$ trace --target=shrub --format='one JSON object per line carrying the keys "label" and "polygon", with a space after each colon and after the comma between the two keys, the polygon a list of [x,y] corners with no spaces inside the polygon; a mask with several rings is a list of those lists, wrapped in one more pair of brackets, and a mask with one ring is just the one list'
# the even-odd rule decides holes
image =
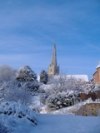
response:
{"label": "shrub", "polygon": [[23,66],[25,67],[20,68],[17,73],[16,75],[16,79],[19,81],[33,81],[37,79],[37,77],[33,70],[28,66]]}
{"label": "shrub", "polygon": [[46,71],[44,69],[42,72],[41,70],[40,77],[40,82],[41,82],[45,84],[47,84],[48,80],[48,75]]}
{"label": "shrub", "polygon": [[72,104],[73,106],[76,100],[76,97],[73,95],[68,95],[64,92],[61,93],[59,93],[55,95],[55,94],[48,97],[46,101],[46,103],[49,109],[54,110],[62,108],[71,106]]}

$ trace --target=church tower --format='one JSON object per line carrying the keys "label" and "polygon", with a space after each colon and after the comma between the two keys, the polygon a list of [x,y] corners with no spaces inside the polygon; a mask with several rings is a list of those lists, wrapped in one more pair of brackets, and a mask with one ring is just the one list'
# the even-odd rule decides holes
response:
{"label": "church tower", "polygon": [[57,64],[57,60],[56,49],[56,45],[54,43],[52,56],[51,64],[49,66],[48,71],[48,75],[58,75],[59,73],[59,66]]}

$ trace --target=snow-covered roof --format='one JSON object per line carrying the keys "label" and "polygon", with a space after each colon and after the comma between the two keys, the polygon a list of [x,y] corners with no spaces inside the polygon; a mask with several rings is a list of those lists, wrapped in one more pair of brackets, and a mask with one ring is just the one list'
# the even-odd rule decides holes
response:
{"label": "snow-covered roof", "polygon": [[56,75],[55,74],[54,79],[64,78],[66,79],[69,78],[67,79],[74,78],[77,80],[81,80],[87,82],[89,81],[88,75],[82,74],[84,75]]}
{"label": "snow-covered roof", "polygon": [[100,66],[100,61],[99,63],[96,68],[99,68]]}
{"label": "snow-covered roof", "polygon": [[78,80],[87,81],[89,81],[88,76],[89,75],[67,75],[68,78],[74,78]]}

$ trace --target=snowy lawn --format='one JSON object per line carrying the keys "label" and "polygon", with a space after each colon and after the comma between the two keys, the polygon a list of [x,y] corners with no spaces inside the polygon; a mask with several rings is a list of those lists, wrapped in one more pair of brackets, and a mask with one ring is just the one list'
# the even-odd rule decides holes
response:
{"label": "snowy lawn", "polygon": [[13,116],[9,116],[1,115],[0,117],[0,121],[2,121],[2,119],[5,119],[5,124],[11,132],[9,133],[100,133],[100,117],[86,117],[70,115],[46,115],[36,114],[35,116],[37,120],[37,125],[34,125],[29,121],[25,118],[20,119]]}
{"label": "snowy lawn", "polygon": [[40,115],[37,117],[38,121],[38,126],[34,127],[32,132],[31,133],[58,133],[100,133],[100,117],[84,117],[80,116],[66,115]]}

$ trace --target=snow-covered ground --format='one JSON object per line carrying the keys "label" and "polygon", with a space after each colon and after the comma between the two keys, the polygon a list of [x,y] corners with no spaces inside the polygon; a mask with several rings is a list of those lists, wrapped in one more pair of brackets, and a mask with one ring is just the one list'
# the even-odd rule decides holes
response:
{"label": "snow-covered ground", "polygon": [[[100,133],[100,117],[83,117],[79,116],[65,115],[37,115],[38,124],[34,126],[28,121],[27,121],[24,119],[17,119],[13,118],[12,121],[10,120],[10,123],[7,123],[8,117],[4,118],[6,119],[6,124],[9,124],[9,128],[12,129],[12,133]],[[10,119],[12,118],[8,118]]]}
{"label": "snow-covered ground", "polygon": [[100,133],[100,117],[83,117],[79,116],[65,115],[39,115],[38,118],[39,125],[35,127],[34,127],[33,132],[30,133],[36,132],[34,133]]}
{"label": "snow-covered ground", "polygon": [[[56,115],[50,114],[41,114],[35,113],[31,110],[26,107],[27,106],[22,106],[21,104],[13,103],[2,103],[0,109],[0,123],[5,127],[6,127],[9,132],[10,133],[100,133],[100,117],[87,117],[71,115],[67,115],[55,114]],[[0,127],[0,133],[9,133],[7,132],[3,132],[2,127]]]}

